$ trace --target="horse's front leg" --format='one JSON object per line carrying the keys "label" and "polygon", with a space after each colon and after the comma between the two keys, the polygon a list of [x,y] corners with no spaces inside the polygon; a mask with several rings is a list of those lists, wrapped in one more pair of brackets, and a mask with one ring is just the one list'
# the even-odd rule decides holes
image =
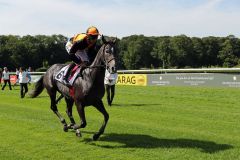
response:
{"label": "horse's front leg", "polygon": [[56,106],[60,101],[63,97],[64,99],[64,95],[62,93],[56,100],[56,104],[55,102]]}
{"label": "horse's front leg", "polygon": [[103,114],[104,118],[103,124],[102,125],[98,132],[93,135],[93,140],[97,140],[100,136],[102,134],[103,134],[109,118],[109,115],[106,110],[102,101],[103,100],[98,100],[93,106],[100,112]]}
{"label": "horse's front leg", "polygon": [[76,102],[77,110],[81,120],[80,125],[74,125],[74,127],[73,127],[76,131],[76,136],[81,137],[81,133],[79,129],[81,128],[85,128],[87,124],[86,122],[85,113],[84,107],[86,106],[83,106],[80,102]]}

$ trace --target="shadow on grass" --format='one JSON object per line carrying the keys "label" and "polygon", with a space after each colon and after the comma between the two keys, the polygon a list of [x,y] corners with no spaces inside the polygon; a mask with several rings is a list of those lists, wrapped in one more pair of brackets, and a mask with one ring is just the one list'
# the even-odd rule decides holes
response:
{"label": "shadow on grass", "polygon": [[162,104],[150,104],[152,103],[144,104],[136,104],[138,103],[132,104],[117,104],[113,103],[112,106],[115,107],[135,107],[148,106],[158,106]]}
{"label": "shadow on grass", "polygon": [[[46,98],[50,96],[47,95],[40,95],[36,97],[33,98],[35,99]],[[29,98],[29,94],[26,94],[26,98],[27,98],[34,99],[30,97]]]}
{"label": "shadow on grass", "polygon": [[123,144],[119,146],[113,145],[105,145],[93,143],[93,141],[89,139],[82,140],[93,145],[105,148],[143,148],[147,149],[158,148],[187,148],[198,149],[202,152],[211,154],[214,153],[226,150],[231,149],[234,147],[232,145],[224,144],[218,144],[214,142],[210,141],[197,140],[191,139],[161,139],[147,135],[142,135],[122,134],[117,134],[111,133],[113,134],[108,134],[102,137],[100,137],[99,141],[112,142],[120,143]]}

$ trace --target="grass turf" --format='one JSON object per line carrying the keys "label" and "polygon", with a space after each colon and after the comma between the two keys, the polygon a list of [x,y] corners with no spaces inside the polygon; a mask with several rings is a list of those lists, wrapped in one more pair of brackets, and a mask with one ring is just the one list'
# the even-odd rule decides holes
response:
{"label": "grass turf", "polygon": [[[124,86],[117,86],[116,91],[116,95],[112,107],[108,107],[104,96],[104,102],[110,117],[105,133],[98,141],[92,141],[92,136],[100,127],[103,120],[102,116],[95,108],[91,107],[86,108],[86,114],[87,124],[86,128],[81,129],[83,137],[78,138],[73,131],[63,132],[61,124],[49,107],[50,101],[45,91],[37,99],[31,99],[27,97],[23,99],[20,98],[20,91],[18,87],[11,91],[6,87],[4,91],[0,91],[0,159],[21,159],[25,160],[32,159],[102,159],[106,160],[119,159],[132,159],[136,160],[155,159],[159,160],[174,159],[186,160],[215,159],[220,160],[233,159],[235,160],[240,159],[240,101],[239,103],[240,90],[235,88],[165,87],[146,87]],[[65,113],[65,102],[62,100],[58,106],[59,110],[68,122],[69,121]],[[79,118],[74,106],[74,115],[75,119],[79,124]]]}

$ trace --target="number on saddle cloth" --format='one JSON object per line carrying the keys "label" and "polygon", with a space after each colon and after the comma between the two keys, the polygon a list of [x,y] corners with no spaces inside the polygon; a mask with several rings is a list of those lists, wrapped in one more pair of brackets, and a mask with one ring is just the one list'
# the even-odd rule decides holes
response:
{"label": "number on saddle cloth", "polygon": [[62,83],[63,81],[64,76],[65,76],[67,71],[69,67],[69,65],[68,65],[64,67],[56,74],[55,79],[56,80]]}
{"label": "number on saddle cloth", "polygon": [[[71,65],[68,65],[64,67],[56,74],[55,79],[60,82],[64,84],[64,77],[65,77],[70,66]],[[74,82],[77,77],[77,76],[80,72],[80,68],[79,65],[75,65],[71,71],[69,72],[71,72],[69,77],[68,80],[69,78],[69,82],[72,86]]]}

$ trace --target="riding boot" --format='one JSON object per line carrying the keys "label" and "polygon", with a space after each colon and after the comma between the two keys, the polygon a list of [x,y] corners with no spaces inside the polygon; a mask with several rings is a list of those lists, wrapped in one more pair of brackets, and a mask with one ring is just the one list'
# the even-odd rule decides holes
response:
{"label": "riding boot", "polygon": [[67,72],[65,76],[63,77],[63,81],[67,86],[71,86],[68,80],[71,70],[74,68],[75,64],[76,63],[71,63],[69,67],[66,72]]}

